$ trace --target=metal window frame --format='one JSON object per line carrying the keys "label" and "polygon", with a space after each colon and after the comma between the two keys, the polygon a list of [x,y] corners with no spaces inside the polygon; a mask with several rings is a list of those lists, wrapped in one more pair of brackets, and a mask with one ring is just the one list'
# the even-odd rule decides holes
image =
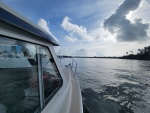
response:
{"label": "metal window frame", "polygon": [[[60,72],[53,57],[51,50],[49,49],[50,48],[44,45],[40,45],[41,47],[45,47],[48,51],[51,57],[54,60],[54,64],[56,69],[56,68],[59,74],[59,76],[61,81],[60,81],[59,86],[55,90],[53,90],[53,92],[45,100],[44,97],[43,98],[44,100],[43,101],[44,101],[44,106],[46,106],[48,104],[48,102],[50,102],[50,101],[54,95],[56,94],[62,85],[63,83],[63,80]],[[41,59],[41,74],[42,74],[43,71],[42,69],[43,66],[42,66],[42,59],[40,58]],[[43,88],[43,96],[44,96],[44,84],[42,88]],[[41,76],[43,76],[41,75]],[[41,49],[41,48],[40,48]],[[41,57],[41,56],[40,56]],[[42,79],[43,80],[43,79]],[[43,81],[42,81],[43,82]]]}
{"label": "metal window frame", "polygon": [[45,105],[43,99],[44,101],[44,94],[43,81],[42,72],[43,70],[42,69],[41,56],[41,49],[39,45],[36,46],[37,52],[38,66],[38,70],[39,82],[39,86],[40,100],[40,108],[43,109]]}

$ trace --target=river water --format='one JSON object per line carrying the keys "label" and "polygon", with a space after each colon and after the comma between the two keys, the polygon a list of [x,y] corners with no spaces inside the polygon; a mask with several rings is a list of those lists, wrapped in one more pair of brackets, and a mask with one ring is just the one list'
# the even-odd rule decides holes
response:
{"label": "river water", "polygon": [[[77,74],[82,92],[84,102],[89,109],[91,113],[150,113],[150,61],[129,60],[119,59],[108,59],[88,58],[75,58],[76,61],[78,66],[77,67]],[[68,58],[64,58],[66,59],[61,60],[61,64],[65,65],[72,61]]]}

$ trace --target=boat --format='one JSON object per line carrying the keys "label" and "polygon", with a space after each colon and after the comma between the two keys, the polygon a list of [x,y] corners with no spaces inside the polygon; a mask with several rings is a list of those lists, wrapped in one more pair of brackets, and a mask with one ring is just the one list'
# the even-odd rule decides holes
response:
{"label": "boat", "polygon": [[48,33],[38,26],[33,23],[4,4],[0,2],[0,112],[3,113],[83,113],[83,105],[81,91],[78,79],[75,71],[74,71],[72,63],[70,65],[63,67],[60,66],[59,62],[54,50],[54,46],[59,46],[58,42],[55,40],[54,36]]}

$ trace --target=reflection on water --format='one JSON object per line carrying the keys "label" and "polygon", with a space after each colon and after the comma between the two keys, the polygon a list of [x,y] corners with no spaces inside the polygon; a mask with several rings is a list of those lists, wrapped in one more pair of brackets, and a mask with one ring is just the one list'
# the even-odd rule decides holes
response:
{"label": "reflection on water", "polygon": [[[150,61],[127,60],[117,59],[100,59],[88,58],[84,59],[78,58],[74,60],[76,60],[78,64],[77,73],[82,91],[83,99],[86,104],[89,108],[91,112],[92,113],[150,113],[150,65]],[[62,60],[62,64],[65,65],[72,61],[66,58],[67,59]]]}

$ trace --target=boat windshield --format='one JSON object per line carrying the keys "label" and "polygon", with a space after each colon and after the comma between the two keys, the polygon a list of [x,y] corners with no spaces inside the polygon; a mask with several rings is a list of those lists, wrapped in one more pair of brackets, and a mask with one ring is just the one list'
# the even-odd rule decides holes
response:
{"label": "boat windshield", "polygon": [[[0,88],[1,86],[0,95],[0,111],[3,111],[3,113],[31,113],[40,111],[42,109],[41,104],[46,102],[51,95],[57,90],[60,84],[61,80],[60,76],[53,59],[48,49],[48,48],[38,45],[22,41],[0,37]],[[41,95],[43,95],[43,100],[41,100]],[[43,90],[42,94],[39,92]],[[37,49],[40,48],[39,50]],[[39,84],[42,83],[44,84]]]}

